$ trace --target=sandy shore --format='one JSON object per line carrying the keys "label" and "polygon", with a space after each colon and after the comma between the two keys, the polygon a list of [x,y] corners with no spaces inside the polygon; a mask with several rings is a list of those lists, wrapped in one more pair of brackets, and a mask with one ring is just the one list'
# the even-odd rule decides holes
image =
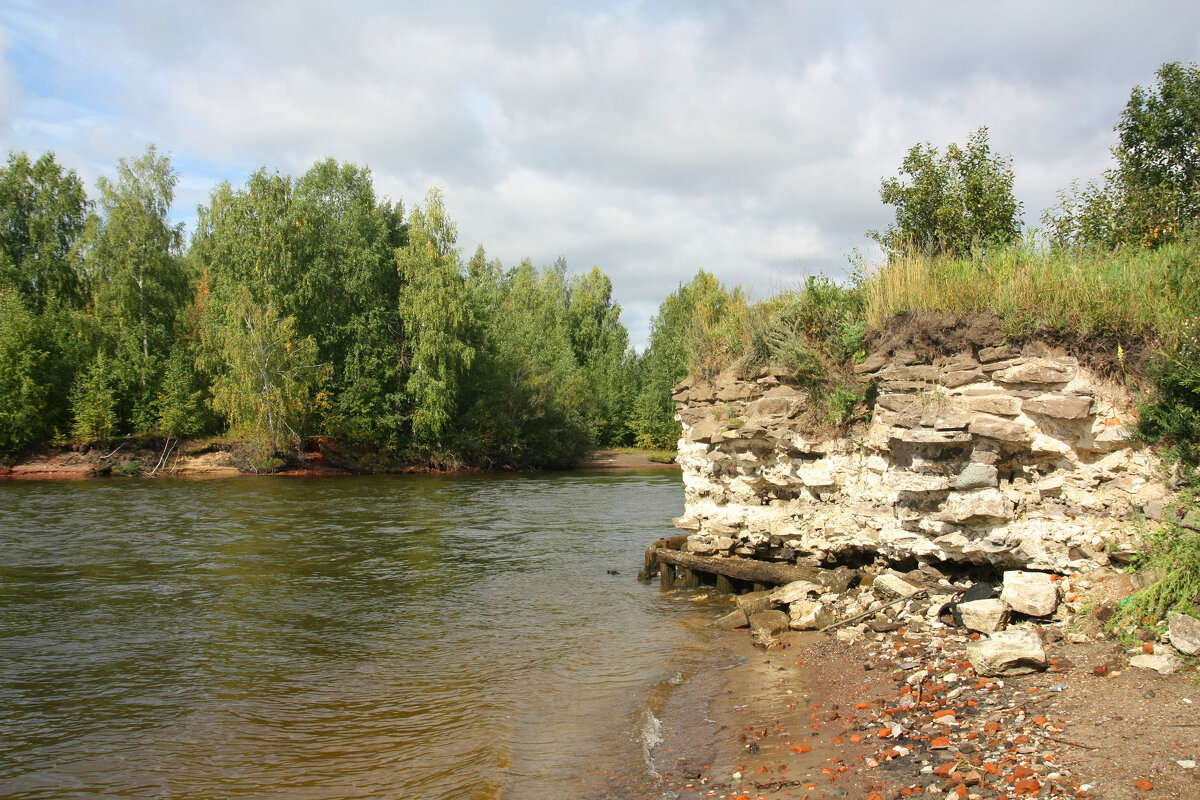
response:
{"label": "sandy shore", "polygon": [[[1200,685],[1194,668],[1168,676],[1128,667],[1128,653],[1110,639],[1070,644],[1054,633],[1046,637],[1051,666],[1047,672],[1004,678],[976,678],[965,658],[966,633],[950,629],[911,632],[901,629],[848,644],[822,633],[783,634],[784,648],[764,650],[754,646],[748,631],[714,632],[714,658],[679,688],[662,711],[663,741],[652,751],[666,797],[781,800],[935,798],[1091,798],[1099,800],[1200,797],[1200,777],[1192,763],[1200,756]],[[929,675],[915,685],[907,680],[923,668]]]}

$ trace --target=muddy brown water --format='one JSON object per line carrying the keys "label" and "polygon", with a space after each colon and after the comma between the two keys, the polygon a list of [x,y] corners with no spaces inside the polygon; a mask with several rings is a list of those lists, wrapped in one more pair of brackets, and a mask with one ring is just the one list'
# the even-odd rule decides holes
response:
{"label": "muddy brown water", "polygon": [[679,475],[659,473],[509,476],[113,481],[0,484],[0,796],[7,798],[141,797],[148,798],[589,798],[655,796],[657,782],[647,752],[660,735],[654,714],[703,659],[709,607],[635,581],[645,546],[671,530],[684,498]]}

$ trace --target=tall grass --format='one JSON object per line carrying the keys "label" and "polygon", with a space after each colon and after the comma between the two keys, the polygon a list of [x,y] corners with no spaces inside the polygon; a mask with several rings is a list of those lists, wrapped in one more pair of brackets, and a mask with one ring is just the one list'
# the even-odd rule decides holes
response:
{"label": "tall grass", "polygon": [[1193,237],[1152,250],[1130,249],[1114,253],[1055,251],[1028,241],[1019,246],[963,258],[914,254],[899,256],[870,276],[863,287],[866,322],[880,330],[890,316],[914,311],[944,311],[964,315],[993,311],[1003,319],[1007,332],[1017,336],[1045,328],[1085,336],[1105,333],[1147,336],[1169,350],[1175,349],[1185,323],[1200,310],[1200,239]]}

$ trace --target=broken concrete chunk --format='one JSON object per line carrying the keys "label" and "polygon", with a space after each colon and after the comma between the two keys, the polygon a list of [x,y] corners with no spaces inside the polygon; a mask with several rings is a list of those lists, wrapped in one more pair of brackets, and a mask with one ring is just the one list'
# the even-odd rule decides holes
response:
{"label": "broken concrete chunk", "polygon": [[991,634],[1003,630],[1008,621],[1009,610],[1005,603],[998,599],[993,598],[961,603],[957,605],[964,627],[970,630]]}
{"label": "broken concrete chunk", "polygon": [[915,586],[892,574],[886,572],[876,577],[872,585],[872,592],[878,598],[885,601],[911,597],[921,591],[921,587]]}
{"label": "broken concrete chunk", "polygon": [[1025,674],[1046,669],[1049,664],[1041,638],[1035,631],[1024,629],[1013,629],[995,633],[989,638],[967,643],[967,657],[978,675],[986,677]]}
{"label": "broken concrete chunk", "polygon": [[1044,617],[1053,614],[1058,604],[1058,590],[1050,574],[1041,572],[1008,571],[1004,572],[1004,587],[1000,598],[1016,612],[1036,617]]}
{"label": "broken concrete chunk", "polygon": [[765,631],[768,635],[773,635],[789,629],[790,621],[788,614],[777,610],[768,610],[749,615],[749,624],[752,632]]}
{"label": "broken concrete chunk", "polygon": [[1194,617],[1179,613],[1169,615],[1168,622],[1171,643],[1178,650],[1188,655],[1195,655],[1200,654],[1200,621]]}

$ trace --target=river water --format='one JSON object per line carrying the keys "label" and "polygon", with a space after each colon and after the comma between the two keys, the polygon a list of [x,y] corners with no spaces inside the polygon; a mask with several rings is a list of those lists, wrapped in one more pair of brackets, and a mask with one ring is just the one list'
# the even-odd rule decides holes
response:
{"label": "river water", "polygon": [[132,798],[624,798],[654,791],[645,747],[655,741],[654,711],[684,665],[702,649],[700,622],[709,616],[686,597],[635,581],[645,546],[672,531],[669,519],[682,511],[683,490],[677,473],[445,477],[405,476],[312,479],[248,478],[203,482],[154,480],[0,484],[0,797],[9,798],[127,797]]}

